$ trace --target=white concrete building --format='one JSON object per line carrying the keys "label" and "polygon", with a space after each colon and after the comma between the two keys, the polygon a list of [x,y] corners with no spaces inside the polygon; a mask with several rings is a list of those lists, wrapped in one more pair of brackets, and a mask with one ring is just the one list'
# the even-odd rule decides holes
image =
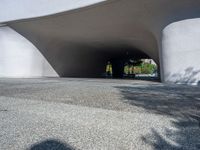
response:
{"label": "white concrete building", "polygon": [[194,84],[199,84],[200,78],[200,9],[200,0],[100,0],[33,0],[0,0],[0,77],[92,77],[99,77],[105,70],[105,66],[108,60],[113,60],[113,68],[116,75],[120,73],[121,62],[128,57],[149,58],[153,59],[160,66],[160,75],[163,82]]}

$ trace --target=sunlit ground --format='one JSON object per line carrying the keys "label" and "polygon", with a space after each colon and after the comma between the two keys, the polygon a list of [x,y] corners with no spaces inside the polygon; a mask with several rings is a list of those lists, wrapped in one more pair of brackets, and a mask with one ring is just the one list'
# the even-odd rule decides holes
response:
{"label": "sunlit ground", "polygon": [[0,79],[0,149],[29,149],[33,150],[38,149],[60,149],[64,150],[77,149],[145,149],[150,149],[155,150],[160,149],[195,150],[200,149],[200,87],[194,87],[179,85],[165,85],[158,82],[150,81],[137,80],[93,79],[69,79],[46,78],[42,79]]}

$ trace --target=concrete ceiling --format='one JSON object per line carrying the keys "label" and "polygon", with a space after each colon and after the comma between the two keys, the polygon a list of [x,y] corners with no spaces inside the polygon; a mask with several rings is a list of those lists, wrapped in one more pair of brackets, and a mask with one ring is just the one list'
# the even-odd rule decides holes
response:
{"label": "concrete ceiling", "polygon": [[95,52],[99,55],[101,53],[113,55],[121,55],[127,51],[133,55],[139,50],[152,58],[159,64],[159,50],[161,41],[162,31],[167,25],[173,22],[189,18],[200,17],[200,0],[107,0],[107,1],[87,7],[61,13],[44,17],[7,22],[7,24],[32,42],[44,55],[48,55],[47,58],[50,59],[50,57],[61,50],[66,50],[75,47],[80,50],[85,48]]}

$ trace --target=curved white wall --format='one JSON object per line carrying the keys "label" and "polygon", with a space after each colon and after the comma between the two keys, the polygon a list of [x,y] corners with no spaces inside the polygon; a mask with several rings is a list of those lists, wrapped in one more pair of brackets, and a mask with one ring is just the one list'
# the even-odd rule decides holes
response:
{"label": "curved white wall", "polygon": [[198,19],[193,19],[185,20],[171,24],[166,27],[163,32],[162,47],[162,53],[161,57],[163,68],[163,73],[162,77],[165,82],[181,83],[190,84],[199,84],[200,80],[200,18],[196,18]]}
{"label": "curved white wall", "polygon": [[62,12],[71,10],[92,5],[99,2],[106,1],[104,0],[1,0],[0,3],[0,23],[9,21],[22,19],[38,17],[49,15]]}
{"label": "curved white wall", "polygon": [[46,76],[51,77],[57,77],[58,75],[38,50],[35,46],[22,36],[10,28],[8,27],[0,27],[0,77],[42,77]]}

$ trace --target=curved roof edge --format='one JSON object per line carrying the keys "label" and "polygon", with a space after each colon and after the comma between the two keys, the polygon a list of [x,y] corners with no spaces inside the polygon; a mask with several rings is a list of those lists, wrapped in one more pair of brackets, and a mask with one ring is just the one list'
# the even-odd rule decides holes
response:
{"label": "curved roof edge", "polygon": [[10,21],[14,21],[18,20],[25,19],[40,17],[51,15],[59,13],[85,7],[96,4],[102,2],[107,1],[109,0],[58,0],[34,0],[36,1],[30,0],[14,0],[16,1],[10,0],[1,0],[0,3],[0,23],[5,23]]}

